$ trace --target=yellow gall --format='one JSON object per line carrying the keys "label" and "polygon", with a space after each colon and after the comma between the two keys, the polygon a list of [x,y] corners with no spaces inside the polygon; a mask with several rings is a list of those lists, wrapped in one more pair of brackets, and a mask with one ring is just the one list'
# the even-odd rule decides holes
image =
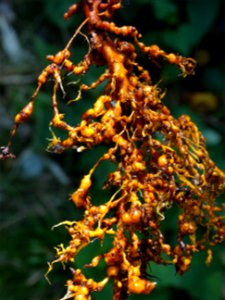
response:
{"label": "yellow gall", "polygon": [[132,165],[133,171],[136,172],[145,170],[145,164],[146,163],[142,162],[135,161]]}
{"label": "yellow gall", "polygon": [[212,250],[210,249],[208,249],[207,252],[206,264],[209,265],[211,262],[213,257],[212,252]]}
{"label": "yellow gall", "polygon": [[81,129],[81,132],[82,136],[89,138],[94,136],[96,132],[95,132],[94,128],[89,127],[85,127]]}
{"label": "yellow gall", "polygon": [[97,256],[93,258],[90,265],[92,267],[96,267],[99,263],[101,259],[101,256]]}
{"label": "yellow gall", "polygon": [[168,62],[173,64],[177,62],[177,56],[175,54],[171,53],[166,56],[168,61]]}
{"label": "yellow gall", "polygon": [[155,45],[153,45],[150,47],[152,56],[153,55],[156,55],[157,57],[157,55],[160,51],[160,50],[159,46],[154,44]]}
{"label": "yellow gall", "polygon": [[136,208],[132,208],[130,212],[131,220],[132,223],[136,223],[135,224],[140,222],[141,220],[142,214],[140,209]]}
{"label": "yellow gall", "polygon": [[74,300],[88,300],[91,299],[87,296],[82,294],[77,294],[76,296],[75,294]]}
{"label": "yellow gall", "polygon": [[108,277],[117,277],[119,273],[119,267],[117,266],[109,266],[107,269],[107,273]]}
{"label": "yellow gall", "polygon": [[126,214],[125,212],[122,216],[122,221],[123,223],[128,225],[131,224],[131,218],[130,214],[126,212]]}
{"label": "yellow gall", "polygon": [[72,283],[71,282],[68,286],[69,291],[75,293],[73,292],[77,292],[78,288],[78,286],[76,286]]}
{"label": "yellow gall", "polygon": [[100,205],[99,208],[99,213],[104,215],[105,214],[108,212],[108,207],[105,205]]}
{"label": "yellow gall", "polygon": [[165,154],[161,155],[158,159],[158,165],[161,167],[165,167],[168,163],[168,162],[167,158]]}
{"label": "yellow gall", "polygon": [[190,266],[191,262],[191,258],[185,257],[181,257],[181,259],[179,263],[178,261],[179,269],[179,273],[181,273],[181,274],[187,271]]}
{"label": "yellow gall", "polygon": [[15,117],[15,120],[14,120],[16,124],[22,123],[27,121],[29,117],[30,117],[33,111],[33,102],[29,102]]}
{"label": "yellow gall", "polygon": [[88,191],[91,186],[92,182],[90,176],[90,174],[86,175],[82,178],[79,189],[81,190]]}
{"label": "yellow gall", "polygon": [[174,168],[171,166],[170,165],[167,169],[167,173],[169,174],[173,174],[174,172]]}
{"label": "yellow gall", "polygon": [[76,191],[72,194],[70,198],[78,208],[83,207],[85,207],[87,202],[86,201],[86,195],[85,193],[80,191],[81,190],[78,190]]}
{"label": "yellow gall", "polygon": [[195,223],[193,222],[185,222],[181,224],[180,229],[180,233],[183,234],[191,234],[195,233],[196,229]]}
{"label": "yellow gall", "polygon": [[171,246],[168,244],[162,244],[162,251],[168,254],[171,252]]}
{"label": "yellow gall", "polygon": [[130,293],[137,294],[147,294],[151,293],[151,292],[155,287],[156,283],[154,282],[149,281],[144,279],[141,279],[137,276],[132,276],[132,277],[128,279],[128,289]]}
{"label": "yellow gall", "polygon": [[89,291],[87,287],[83,286],[82,286],[80,287],[79,288],[79,293],[83,295],[88,295],[89,293]]}
{"label": "yellow gall", "polygon": [[151,203],[155,200],[155,196],[153,192],[148,192],[147,194],[146,192],[144,199],[145,203]]}

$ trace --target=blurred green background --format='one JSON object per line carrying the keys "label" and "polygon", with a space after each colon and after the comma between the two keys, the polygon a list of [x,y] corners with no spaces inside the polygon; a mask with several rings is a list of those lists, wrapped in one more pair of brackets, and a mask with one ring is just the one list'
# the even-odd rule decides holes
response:
{"label": "blurred green background", "polygon": [[[47,262],[54,258],[54,246],[69,240],[64,228],[50,229],[53,225],[64,220],[73,220],[80,217],[79,213],[68,200],[68,196],[78,184],[82,174],[86,173],[100,155],[102,148],[80,154],[69,151],[61,156],[52,154],[44,151],[48,138],[52,137],[47,126],[52,116],[51,105],[52,85],[50,81],[41,91],[38,97],[34,113],[30,121],[20,127],[13,144],[13,152],[17,155],[17,159],[0,162],[0,300],[23,300],[58,299],[64,295],[65,289],[64,285],[70,274],[68,270],[64,271],[59,264],[49,276],[52,285],[48,284],[44,277],[47,267]],[[141,56],[140,61],[149,69],[155,84],[162,78],[161,88],[167,90],[165,101],[175,117],[184,113],[189,114],[199,127],[207,140],[207,145],[211,156],[221,168],[225,170],[225,63],[224,59],[225,47],[224,0],[123,0],[123,10],[115,14],[115,20],[118,25],[135,25],[143,35],[143,41],[147,44],[156,43],[167,52],[171,51],[195,58],[198,63],[195,76],[183,79],[176,68],[165,63],[160,70],[145,57]],[[62,49],[82,19],[82,15],[78,14],[71,20],[64,22],[63,14],[73,0],[1,0],[0,5],[0,145],[6,145],[15,113],[24,106],[35,89],[37,76],[47,64],[46,55],[53,54]],[[196,254],[194,260],[188,273],[181,277],[176,275],[174,267],[161,267],[151,264],[149,272],[157,277],[158,284],[156,290],[149,296],[132,296],[128,299],[145,299],[170,300],[174,299],[193,300],[216,300],[225,299],[225,253],[223,244],[215,248],[213,261],[209,267],[204,264],[206,254]],[[68,119],[75,125],[81,114],[93,101],[102,90],[98,89],[88,94],[77,104],[68,106],[65,100],[60,101],[60,109],[68,114]],[[104,202],[108,194],[101,191],[102,178],[111,170],[111,165],[97,170],[94,177],[95,187],[93,192],[98,202]],[[75,62],[80,60],[89,47],[83,37],[77,37],[72,48]],[[90,261],[90,254],[99,250],[100,245],[96,244],[91,248],[85,250],[78,258],[77,264]],[[112,290],[109,285],[99,294],[94,294],[93,299],[112,299]],[[90,83],[97,78],[99,71],[93,67],[83,80]],[[163,224],[172,236],[177,222],[172,218],[170,222]],[[69,96],[75,99],[77,91],[76,78],[69,77],[70,82],[74,81],[74,88]],[[99,277],[104,276],[103,271],[100,266],[97,270]]]}

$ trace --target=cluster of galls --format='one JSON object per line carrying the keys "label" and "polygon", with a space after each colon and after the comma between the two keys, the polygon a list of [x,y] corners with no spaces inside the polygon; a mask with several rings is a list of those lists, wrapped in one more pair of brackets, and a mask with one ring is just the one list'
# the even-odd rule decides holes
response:
{"label": "cluster of galls", "polygon": [[[139,41],[141,36],[135,28],[127,26],[119,27],[108,20],[116,9],[121,8],[121,1],[84,0],[71,6],[64,16],[66,20],[79,9],[83,10],[85,19],[65,48],[55,55],[47,56],[51,62],[38,77],[38,86],[30,101],[15,118],[15,123],[9,143],[3,150],[2,159],[10,155],[9,146],[19,124],[27,120],[32,113],[34,100],[43,84],[51,77],[55,81],[52,99],[53,117],[50,125],[66,131],[69,135],[63,141],[54,134],[47,150],[60,153],[69,148],[82,151],[100,144],[108,145],[108,150],[96,163],[88,174],[84,176],[78,189],[70,196],[76,207],[84,209],[83,220],[73,222],[67,221],[60,223],[65,225],[72,239],[67,247],[60,245],[57,249],[57,259],[50,264],[49,272],[55,262],[74,262],[78,253],[96,239],[103,241],[107,235],[113,240],[111,249],[106,253],[96,256],[84,267],[96,267],[102,259],[107,266],[105,277],[99,282],[86,278],[81,269],[72,269],[73,277],[67,283],[67,293],[63,299],[89,300],[93,291],[100,291],[111,277],[114,281],[114,300],[125,298],[130,294],[149,294],[157,284],[145,275],[149,262],[160,264],[174,264],[178,273],[182,274],[188,270],[195,252],[204,250],[208,252],[207,263],[212,259],[211,247],[225,240],[224,204],[216,203],[215,197],[225,188],[225,174],[214,165],[206,150],[203,137],[189,117],[183,114],[176,120],[162,101],[163,95],[157,85],[152,84],[150,73],[136,62],[137,48],[155,62],[160,57],[178,66],[184,76],[192,74],[195,66],[194,60],[163,51],[157,45],[147,46]],[[87,72],[91,64],[105,67],[105,71],[90,87],[84,84],[80,85],[80,93],[106,82],[104,92],[82,116],[80,124],[73,126],[63,121],[63,114],[59,113],[56,96],[59,87],[64,93],[61,72],[81,75]],[[108,175],[104,187],[115,191],[110,199],[101,205],[94,205],[89,193],[92,183],[92,174],[101,162],[107,160],[115,164],[116,170]],[[69,48],[73,40],[84,25],[87,25],[87,39],[89,43],[89,50],[81,62],[76,65],[71,61]],[[178,209],[178,228],[176,245],[172,245],[162,232],[161,223],[165,218],[165,212],[175,205]]]}

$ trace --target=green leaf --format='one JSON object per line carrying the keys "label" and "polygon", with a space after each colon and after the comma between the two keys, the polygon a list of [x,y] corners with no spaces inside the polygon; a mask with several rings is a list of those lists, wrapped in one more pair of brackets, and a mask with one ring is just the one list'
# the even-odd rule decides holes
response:
{"label": "green leaf", "polygon": [[217,67],[209,67],[204,70],[204,75],[203,73],[202,81],[205,85],[206,86],[215,91],[219,93],[224,90],[225,75],[224,70],[223,64],[221,64],[221,69],[220,69]]}
{"label": "green leaf", "polygon": [[186,1],[187,5],[186,9],[187,11],[188,21],[182,24],[176,29],[171,30],[171,29],[167,30],[162,33],[162,37],[165,43],[173,49],[175,49],[180,52],[184,55],[188,55],[194,46],[195,46],[199,43],[204,36],[209,30],[216,18],[218,14],[220,6],[220,0],[208,1],[197,0],[195,1]]}
{"label": "green leaf", "polygon": [[187,1],[187,13],[191,24],[194,25],[195,29],[195,35],[200,39],[209,29],[212,25],[219,11],[220,4],[220,0],[208,1],[197,0],[193,1]]}
{"label": "green leaf", "polygon": [[219,11],[220,4],[220,0],[208,1],[196,0],[194,1],[187,1],[187,12],[192,28],[193,28],[192,43],[194,45],[202,39],[214,22]]}
{"label": "green leaf", "polygon": [[187,23],[185,23],[180,25],[180,27],[176,30],[166,30],[162,33],[162,37],[165,44],[169,46],[173,49],[175,49],[179,52],[184,55],[187,55],[190,51],[193,46],[192,33],[194,29],[191,24]]}
{"label": "green leaf", "polygon": [[207,145],[208,145],[212,146],[217,145],[222,141],[222,137],[217,131],[210,128],[207,128],[203,130],[202,131],[203,136],[207,139],[206,140]]}
{"label": "green leaf", "polygon": [[177,5],[170,0],[163,0],[159,1],[151,0],[148,2],[151,3],[154,13],[155,17],[159,20],[165,20],[171,17],[172,15],[176,15],[177,13]]}
{"label": "green leaf", "polygon": [[57,47],[51,43],[51,44],[49,43],[41,37],[37,35],[36,35],[33,40],[33,44],[35,49],[36,54],[37,54],[41,61],[46,62],[48,63],[46,59],[46,55],[51,54],[55,54],[53,53],[57,52]]}
{"label": "green leaf", "polygon": [[[63,14],[67,11],[69,6],[73,4],[73,2],[71,1],[51,0],[47,0],[49,1],[45,1],[45,14],[48,19],[56,26],[60,29],[65,28],[67,28],[70,23],[71,20],[67,21],[64,20]],[[78,19],[80,19],[80,14],[78,14]]]}

